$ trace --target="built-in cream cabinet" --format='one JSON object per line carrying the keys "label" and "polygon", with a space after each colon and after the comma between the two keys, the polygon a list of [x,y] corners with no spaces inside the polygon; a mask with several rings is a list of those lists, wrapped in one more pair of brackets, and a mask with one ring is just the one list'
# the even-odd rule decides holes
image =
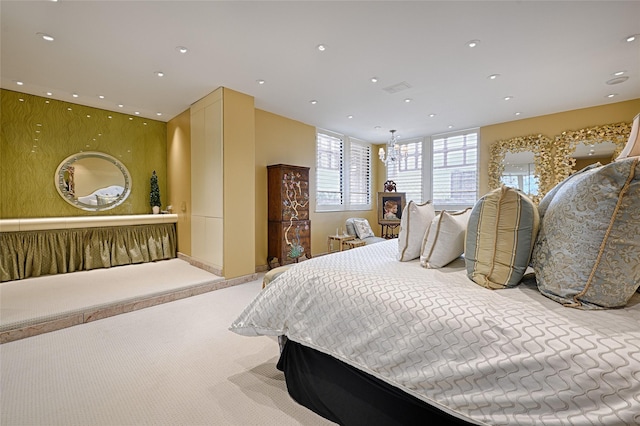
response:
{"label": "built-in cream cabinet", "polygon": [[223,252],[223,175],[224,171],[223,154],[222,111],[223,113],[222,89],[218,89],[204,98],[193,104],[191,108],[191,189],[192,193],[191,232],[191,255],[195,260],[200,261],[217,270],[222,274],[224,257]]}
{"label": "built-in cream cabinet", "polygon": [[190,110],[191,135],[191,257],[195,260],[201,262],[218,274],[228,278],[248,276],[255,274],[255,128],[255,113],[253,97],[224,88],[220,88],[193,104]]}

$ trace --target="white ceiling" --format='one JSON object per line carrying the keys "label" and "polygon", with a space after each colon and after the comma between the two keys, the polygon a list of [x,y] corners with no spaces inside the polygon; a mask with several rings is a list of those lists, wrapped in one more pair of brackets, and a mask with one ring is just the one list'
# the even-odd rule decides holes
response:
{"label": "white ceiling", "polygon": [[[23,92],[71,102],[166,121],[187,109],[191,104],[221,86],[254,96],[256,108],[372,142],[386,141],[392,128],[402,138],[430,135],[581,108],[640,98],[640,38],[630,44],[625,37],[640,33],[640,1],[385,1],[70,1],[0,1],[1,28],[1,88]],[[628,81],[614,85],[606,84],[616,71],[625,71]],[[405,82],[411,87],[390,95],[384,88]],[[51,43],[36,36],[39,32],[56,37]],[[476,48],[468,48],[467,42],[474,39],[481,41]],[[188,54],[177,53],[176,46],[189,47]],[[323,53],[315,49],[320,43],[328,47]],[[166,73],[162,78],[153,75],[157,70]],[[495,81],[487,77],[492,74],[501,74]]]}

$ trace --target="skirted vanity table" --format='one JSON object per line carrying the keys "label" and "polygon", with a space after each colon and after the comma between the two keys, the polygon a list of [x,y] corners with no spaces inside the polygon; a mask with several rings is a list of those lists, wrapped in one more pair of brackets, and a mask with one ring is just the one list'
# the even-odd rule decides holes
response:
{"label": "skirted vanity table", "polygon": [[61,197],[68,203],[91,214],[74,216],[33,218],[13,218],[0,220],[0,282],[16,280],[32,277],[161,260],[177,257],[176,223],[179,219],[177,214],[142,214],[108,215],[102,213],[123,203],[131,193],[131,176],[124,164],[112,156],[101,152],[83,152],[70,156],[61,162],[55,173],[55,187]]}
{"label": "skirted vanity table", "polygon": [[32,277],[153,261],[176,257],[176,237],[175,224],[178,218],[177,214],[150,214],[144,215],[93,216],[16,219],[8,219],[0,220],[0,246],[2,247],[0,259],[0,282],[8,281]]}

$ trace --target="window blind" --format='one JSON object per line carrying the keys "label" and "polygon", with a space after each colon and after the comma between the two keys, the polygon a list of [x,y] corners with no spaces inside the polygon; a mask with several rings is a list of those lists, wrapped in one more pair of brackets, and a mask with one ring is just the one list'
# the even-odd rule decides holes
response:
{"label": "window blind", "polygon": [[343,205],[343,175],[342,175],[344,159],[344,142],[342,138],[323,132],[317,132],[316,166],[316,182],[317,208],[321,209],[322,207],[335,208]]}
{"label": "window blind", "polygon": [[401,143],[401,147],[406,146],[403,150],[403,153],[406,148],[406,156],[400,156],[400,158],[387,168],[387,179],[395,181],[398,192],[404,192],[406,203],[412,200],[417,203],[421,203],[423,198],[423,158],[422,154],[423,140],[419,139]]}
{"label": "window blind", "polygon": [[349,207],[352,208],[359,206],[365,208],[370,206],[371,202],[371,145],[354,139],[350,137],[349,158]]}
{"label": "window blind", "polygon": [[447,209],[456,209],[475,205],[477,198],[477,146],[478,132],[476,130],[432,137],[432,198],[436,208]]}

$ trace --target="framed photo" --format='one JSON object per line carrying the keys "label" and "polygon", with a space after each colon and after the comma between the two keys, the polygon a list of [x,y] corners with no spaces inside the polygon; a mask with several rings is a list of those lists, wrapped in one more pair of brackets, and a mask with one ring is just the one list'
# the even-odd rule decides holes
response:
{"label": "framed photo", "polygon": [[405,193],[397,192],[378,192],[378,223],[382,225],[399,225],[400,223],[402,213],[405,206]]}

